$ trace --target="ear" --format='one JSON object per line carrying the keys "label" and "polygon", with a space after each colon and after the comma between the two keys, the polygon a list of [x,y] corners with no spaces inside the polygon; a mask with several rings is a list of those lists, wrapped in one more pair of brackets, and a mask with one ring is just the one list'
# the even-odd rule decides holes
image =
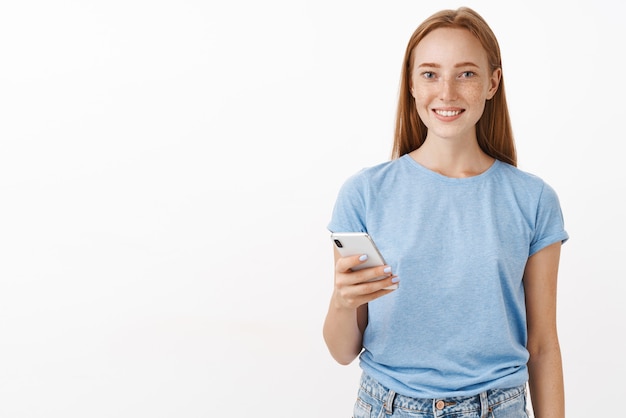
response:
{"label": "ear", "polygon": [[493,97],[496,93],[499,87],[500,82],[502,73],[501,68],[496,68],[493,72],[490,78],[490,85],[489,90],[487,96],[487,100],[489,100],[493,98]]}

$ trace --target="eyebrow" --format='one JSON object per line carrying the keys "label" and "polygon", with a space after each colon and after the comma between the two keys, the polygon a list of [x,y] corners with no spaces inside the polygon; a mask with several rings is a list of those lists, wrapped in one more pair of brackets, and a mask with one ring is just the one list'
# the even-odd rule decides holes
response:
{"label": "eyebrow", "polygon": [[[453,68],[468,67],[474,67],[479,68],[479,66],[472,62],[466,61],[468,62],[463,62],[455,64]],[[439,68],[442,66],[441,65],[434,63],[422,63],[417,67],[420,68],[424,67],[431,68]]]}

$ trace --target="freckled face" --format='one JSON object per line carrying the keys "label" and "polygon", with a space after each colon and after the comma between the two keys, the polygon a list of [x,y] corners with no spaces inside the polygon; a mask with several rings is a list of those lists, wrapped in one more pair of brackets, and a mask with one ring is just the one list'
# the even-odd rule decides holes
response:
{"label": "freckled face", "polygon": [[423,38],[413,50],[413,65],[411,77],[411,92],[414,98],[419,116],[428,129],[427,139],[433,137],[445,138],[476,139],[475,126],[484,111],[485,101],[493,97],[499,84],[501,70],[490,71],[486,52],[478,40],[468,30],[455,28],[441,28],[433,31]]}

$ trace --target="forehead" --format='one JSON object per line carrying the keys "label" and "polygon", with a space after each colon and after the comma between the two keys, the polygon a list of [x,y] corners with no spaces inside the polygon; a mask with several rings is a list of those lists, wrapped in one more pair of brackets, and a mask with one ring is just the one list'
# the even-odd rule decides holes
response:
{"label": "forehead", "polygon": [[480,66],[487,66],[488,61],[487,54],[480,42],[475,36],[466,29],[454,28],[438,28],[426,35],[415,47],[413,51],[413,63],[416,67],[424,63],[433,63],[443,65],[449,64],[453,65],[460,62],[472,62]]}

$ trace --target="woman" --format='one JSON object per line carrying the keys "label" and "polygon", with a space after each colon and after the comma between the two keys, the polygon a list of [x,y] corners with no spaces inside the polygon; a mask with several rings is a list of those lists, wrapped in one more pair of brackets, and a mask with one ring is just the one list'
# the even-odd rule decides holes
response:
{"label": "woman", "polygon": [[[463,8],[438,12],[419,25],[409,41],[404,60],[392,160],[358,172],[341,187],[328,228],[334,232],[367,232],[375,241],[389,265],[354,271],[365,257],[342,257],[335,251],[335,286],[324,325],[324,338],[331,354],[340,364],[350,364],[358,355],[363,372],[354,417],[387,416],[526,417],[526,383],[530,390],[535,417],[564,417],[563,373],[556,324],[556,287],[561,244],[568,239],[556,192],[538,177],[519,170],[505,96],[499,45],[487,23],[472,9]],[[384,289],[399,282],[397,290]],[[369,281],[386,274],[384,280]]]}

